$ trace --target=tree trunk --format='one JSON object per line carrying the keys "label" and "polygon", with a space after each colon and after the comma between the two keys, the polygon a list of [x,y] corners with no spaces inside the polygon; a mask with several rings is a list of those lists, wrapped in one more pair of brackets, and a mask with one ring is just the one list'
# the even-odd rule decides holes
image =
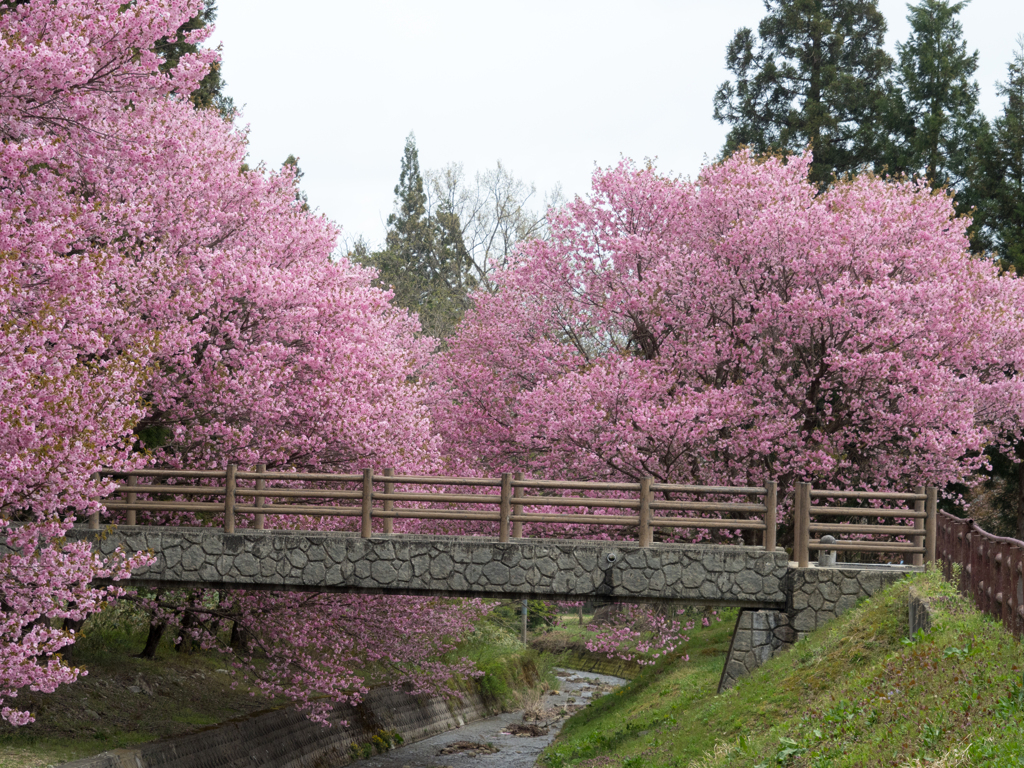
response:
{"label": "tree trunk", "polygon": [[248,644],[248,633],[244,627],[240,625],[238,621],[233,621],[229,643],[232,648],[237,651],[244,651]]}
{"label": "tree trunk", "polygon": [[166,619],[155,623],[151,623],[145,646],[142,652],[137,657],[150,660],[155,659],[155,654],[167,625]]}
{"label": "tree trunk", "polygon": [[194,624],[194,616],[191,612],[185,611],[178,634],[178,641],[175,647],[176,652],[191,653],[194,649],[194,643],[192,635],[189,630]]}

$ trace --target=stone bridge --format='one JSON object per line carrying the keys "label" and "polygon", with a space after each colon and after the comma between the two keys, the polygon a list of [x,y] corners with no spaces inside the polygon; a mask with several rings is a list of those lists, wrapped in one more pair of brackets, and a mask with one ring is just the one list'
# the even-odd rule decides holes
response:
{"label": "stone bridge", "polygon": [[130,551],[151,551],[158,556],[154,565],[134,572],[129,584],[148,587],[250,589],[489,598],[534,598],[571,601],[597,598],[606,602],[657,603],[734,606],[741,609],[720,684],[722,690],[810,632],[917,567],[848,565],[797,567],[782,550],[768,551],[759,546],[656,544],[644,547],[629,541],[574,541],[550,539],[517,539],[506,543],[490,537],[387,535],[362,538],[358,533],[248,530],[230,534],[214,528],[174,528],[113,525],[103,531],[77,527],[68,533],[69,540],[88,540],[105,555],[120,546]]}
{"label": "stone bridge", "polygon": [[642,548],[637,542],[520,539],[501,544],[496,538],[375,534],[373,538],[361,538],[358,533],[334,532],[244,530],[229,534],[215,528],[179,528],[123,526],[104,530],[74,529],[68,538],[91,541],[104,555],[121,546],[130,551],[151,550],[159,557],[155,565],[135,571],[130,582],[139,586],[265,589],[270,590],[569,600],[598,597],[609,602],[664,602],[782,608],[786,603],[785,583],[788,569],[786,552],[748,546],[657,544]]}

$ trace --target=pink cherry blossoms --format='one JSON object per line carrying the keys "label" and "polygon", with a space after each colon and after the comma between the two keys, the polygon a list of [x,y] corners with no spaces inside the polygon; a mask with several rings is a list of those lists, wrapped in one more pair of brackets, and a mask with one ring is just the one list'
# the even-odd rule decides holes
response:
{"label": "pink cherry blossoms", "polygon": [[743,152],[708,168],[691,184],[627,163],[594,174],[592,196],[569,203],[551,218],[551,239],[529,243],[499,279],[496,295],[480,295],[446,353],[434,359],[434,425],[461,462],[481,462],[491,471],[526,470],[537,476],[575,477],[589,480],[651,477],[677,483],[756,485],[777,478],[783,491],[798,479],[838,487],[900,488],[924,480],[940,485],[966,477],[981,464],[980,451],[1001,433],[1019,431],[1022,413],[1024,304],[1020,281],[998,274],[995,265],[968,254],[965,219],[956,219],[948,197],[914,184],[864,176],[821,192],[806,180],[811,156],[758,160]]}
{"label": "pink cherry blossoms", "polygon": [[[0,557],[5,612],[0,653],[0,708],[6,721],[23,724],[32,717],[12,704],[22,687],[49,691],[78,674],[53,654],[74,637],[59,627],[63,618],[78,620],[118,593],[88,587],[94,577],[122,578],[145,558],[98,560],[87,549],[64,545],[59,535],[77,518],[81,521],[111,486],[89,479],[101,467],[125,469],[148,462],[190,468],[262,461],[276,467],[353,471],[370,464],[424,472],[437,468],[437,437],[432,436],[423,388],[411,382],[431,345],[416,339],[417,323],[371,284],[371,272],[332,257],[338,233],[334,225],[297,203],[292,173],[245,168],[246,136],[211,111],[196,111],[186,99],[217,56],[209,51],[186,57],[168,74],[160,74],[153,46],[201,9],[201,0],[150,0],[129,5],[101,0],[0,5],[0,169],[0,366],[0,499],[5,541],[19,552]],[[368,659],[419,690],[444,689],[451,674],[471,671],[466,662],[439,662],[484,608],[399,597],[261,595],[228,596],[212,613],[192,612],[195,632],[212,642],[234,622],[267,660],[259,672],[261,686],[301,701],[358,699]],[[158,620],[184,621],[190,608],[211,605],[201,594],[150,599]],[[242,672],[257,674],[241,655]]]}

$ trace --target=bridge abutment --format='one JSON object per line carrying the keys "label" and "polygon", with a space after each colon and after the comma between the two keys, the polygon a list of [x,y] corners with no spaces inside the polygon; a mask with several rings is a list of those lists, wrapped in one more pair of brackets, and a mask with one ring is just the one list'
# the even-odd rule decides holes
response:
{"label": "bridge abutment", "polygon": [[740,611],[718,689],[719,693],[735,685],[739,678],[751,673],[772,657],[790,648],[808,634],[909,573],[924,570],[914,566],[878,566],[849,564],[830,567],[813,566],[801,568],[790,562],[784,587],[788,598],[785,610],[771,609],[745,609]]}

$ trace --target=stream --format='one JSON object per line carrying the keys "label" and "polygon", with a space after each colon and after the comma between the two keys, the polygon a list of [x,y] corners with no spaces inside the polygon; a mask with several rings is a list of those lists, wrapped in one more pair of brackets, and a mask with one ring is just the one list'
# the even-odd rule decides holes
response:
{"label": "stream", "polygon": [[[542,750],[553,741],[567,716],[577,711],[594,699],[628,682],[624,679],[607,675],[556,668],[555,673],[559,680],[559,692],[546,691],[536,702],[529,702],[528,709],[499,715],[467,724],[457,729],[397,748],[389,752],[352,763],[360,768],[496,768],[532,768]],[[517,729],[524,735],[512,735]]]}

